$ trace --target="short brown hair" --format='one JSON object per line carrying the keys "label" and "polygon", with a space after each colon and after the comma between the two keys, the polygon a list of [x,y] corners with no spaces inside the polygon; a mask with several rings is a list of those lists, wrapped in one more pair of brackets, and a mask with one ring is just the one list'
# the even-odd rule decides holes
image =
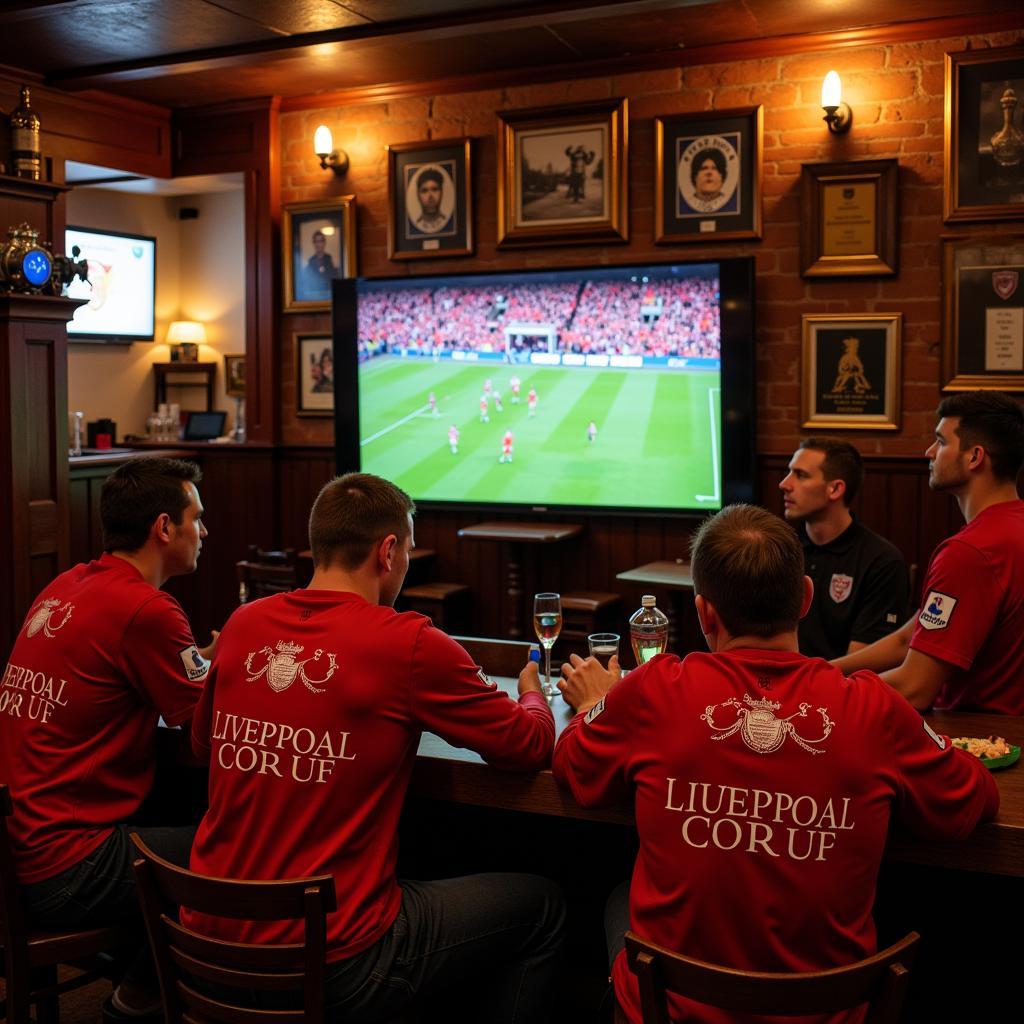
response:
{"label": "short brown hair", "polygon": [[410,531],[408,516],[415,512],[415,505],[406,493],[389,481],[371,474],[349,473],[332,480],[322,488],[312,507],[309,523],[309,537],[315,566],[322,569],[338,562],[345,570],[353,570],[365,561],[375,544],[391,533],[403,541]]}
{"label": "short brown hair", "polygon": [[983,446],[991,462],[994,476],[1001,481],[1016,481],[1024,460],[1024,410],[1018,402],[1001,392],[977,390],[950,395],[940,402],[937,411],[938,418],[955,417],[961,420],[956,431],[961,451],[976,444]]}
{"label": "short brown hair", "polygon": [[100,498],[100,515],[104,550],[108,552],[121,551],[131,552],[139,550],[147,541],[152,524],[162,514],[167,513],[173,523],[179,526],[191,499],[183,486],[188,483],[197,484],[202,478],[201,469],[193,462],[152,456],[128,459],[103,482]]}
{"label": "short brown hair", "polygon": [[844,505],[849,506],[859,492],[863,481],[864,473],[862,457],[857,449],[848,442],[833,437],[807,437],[800,442],[798,450],[810,450],[823,452],[825,456],[822,466],[823,476],[826,481],[843,480],[846,486],[843,496]]}
{"label": "short brown hair", "polygon": [[734,636],[768,637],[797,629],[803,598],[804,559],[801,546],[793,529],[784,522],[760,507],[737,503],[726,508],[702,522],[691,542],[691,566],[695,591],[712,604],[726,629]]}

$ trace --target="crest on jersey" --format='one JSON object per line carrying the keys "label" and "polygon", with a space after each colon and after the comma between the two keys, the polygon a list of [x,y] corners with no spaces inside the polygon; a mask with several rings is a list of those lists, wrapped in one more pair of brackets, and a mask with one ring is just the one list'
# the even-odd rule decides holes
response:
{"label": "crest on jersey", "polygon": [[[296,678],[300,678],[307,689],[315,693],[324,693],[326,688],[316,685],[324,683],[333,675],[337,667],[335,653],[327,652],[328,665],[326,674],[320,679],[310,679],[306,673],[305,666],[319,661],[326,653],[321,649],[317,649],[312,657],[299,661],[296,656],[303,652],[305,646],[287,641],[278,641],[276,645],[276,651],[266,646],[255,652],[250,652],[246,659],[245,666],[248,673],[247,682],[254,682],[266,673],[268,685],[277,693],[290,687]],[[253,660],[260,655],[264,655],[266,659],[258,670],[253,670]]]}
{"label": "crest on jersey", "polygon": [[[734,697],[715,705],[707,706],[701,720],[706,721],[713,731],[712,740],[722,741],[739,732],[742,740],[752,750],[761,754],[773,753],[781,747],[787,738],[792,738],[797,745],[812,754],[821,754],[826,751],[815,747],[828,737],[835,723],[829,718],[826,708],[820,706],[816,709],[822,720],[822,735],[816,738],[809,738],[800,734],[793,723],[793,719],[806,717],[811,705],[805,702],[800,704],[797,712],[785,718],[778,718],[775,713],[782,703],[765,698],[755,700],[747,694],[743,694],[743,705]],[[722,708],[732,708],[735,713],[735,721],[728,725],[717,725],[714,720],[715,712]]]}
{"label": "crest on jersey", "polygon": [[958,602],[958,599],[936,591],[929,591],[918,618],[919,623],[925,630],[933,630],[944,629],[948,626],[954,610]]}
{"label": "crest on jersey", "polygon": [[26,636],[30,638],[42,631],[44,636],[52,639],[58,630],[64,626],[71,617],[74,606],[68,601],[62,607],[58,598],[47,598],[32,609],[26,627]]}
{"label": "crest on jersey", "polygon": [[832,575],[829,587],[829,595],[835,603],[842,603],[848,599],[852,591],[853,577],[843,574],[837,573]]}

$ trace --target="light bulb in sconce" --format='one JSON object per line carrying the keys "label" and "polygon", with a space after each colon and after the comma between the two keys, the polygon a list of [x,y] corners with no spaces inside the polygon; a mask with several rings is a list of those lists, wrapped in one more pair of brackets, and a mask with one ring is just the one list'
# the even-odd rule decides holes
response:
{"label": "light bulb in sconce", "polygon": [[823,81],[821,95],[821,104],[825,112],[824,119],[831,133],[840,134],[847,132],[850,128],[852,121],[852,111],[848,104],[842,101],[842,84],[839,74],[834,70],[830,70],[826,75]]}
{"label": "light bulb in sconce", "polygon": [[326,169],[330,168],[337,176],[341,177],[347,172],[349,165],[349,158],[345,151],[334,148],[331,130],[325,125],[319,125],[315,131],[314,136],[314,152],[319,159],[321,168]]}

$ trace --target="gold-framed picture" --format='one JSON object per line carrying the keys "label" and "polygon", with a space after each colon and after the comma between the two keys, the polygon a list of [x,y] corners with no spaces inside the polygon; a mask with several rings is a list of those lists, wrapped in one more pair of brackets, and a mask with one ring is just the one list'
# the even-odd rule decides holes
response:
{"label": "gold-framed picture", "polygon": [[655,117],[655,150],[656,182],[655,243],[707,242],[762,238],[763,107],[743,108]]}
{"label": "gold-framed picture", "polygon": [[802,319],[802,428],[812,430],[899,430],[901,414],[901,369],[902,313],[876,314],[804,315]]}
{"label": "gold-framed picture", "polygon": [[329,417],[334,415],[334,360],[332,334],[323,332],[296,332],[293,338],[296,361],[296,416]]}
{"label": "gold-framed picture", "polygon": [[505,247],[600,242],[624,242],[628,240],[628,102],[623,97],[560,108],[544,108],[499,112],[498,159],[498,244]]}
{"label": "gold-framed picture", "polygon": [[1024,220],[1024,45],[1000,48],[971,50],[945,54],[944,193],[944,215],[946,222]]}
{"label": "gold-framed picture", "polygon": [[1024,392],[1024,234],[943,237],[942,282],[943,310],[942,361],[942,390],[949,391],[984,389]]}
{"label": "gold-framed picture", "polygon": [[322,200],[316,200],[289,204],[283,207],[282,230],[283,306],[284,312],[326,311],[330,309],[332,279],[356,276],[355,196],[349,195]]}
{"label": "gold-framed picture", "polygon": [[801,175],[801,274],[805,277],[833,277],[894,276],[898,270],[898,161],[893,159],[839,163],[803,164]]}
{"label": "gold-framed picture", "polygon": [[471,138],[463,138],[388,145],[388,257],[392,260],[402,260],[471,255],[473,251],[473,213],[471,167]]}
{"label": "gold-framed picture", "polygon": [[228,397],[245,398],[246,373],[245,354],[224,354],[225,380],[225,392]]}

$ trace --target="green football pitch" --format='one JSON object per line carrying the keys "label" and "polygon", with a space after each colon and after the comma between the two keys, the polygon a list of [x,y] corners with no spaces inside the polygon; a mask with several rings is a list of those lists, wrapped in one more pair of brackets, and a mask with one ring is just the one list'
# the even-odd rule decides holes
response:
{"label": "green football pitch", "polygon": [[[716,372],[529,366],[383,358],[361,365],[360,445],[362,469],[391,479],[417,500],[666,508],[717,508],[721,503],[716,468],[719,455],[719,376]],[[488,404],[489,422],[481,422],[480,401],[488,377],[501,398],[501,412],[493,398]],[[505,431],[514,433],[513,462],[500,462]],[[451,451],[447,432],[453,423],[459,431],[457,454]],[[514,403],[509,379],[518,374],[521,384],[519,403]],[[537,389],[537,409],[531,417],[526,398],[531,387]],[[598,428],[593,443],[587,438],[590,421]],[[437,416],[430,411],[429,392],[436,396]]]}

